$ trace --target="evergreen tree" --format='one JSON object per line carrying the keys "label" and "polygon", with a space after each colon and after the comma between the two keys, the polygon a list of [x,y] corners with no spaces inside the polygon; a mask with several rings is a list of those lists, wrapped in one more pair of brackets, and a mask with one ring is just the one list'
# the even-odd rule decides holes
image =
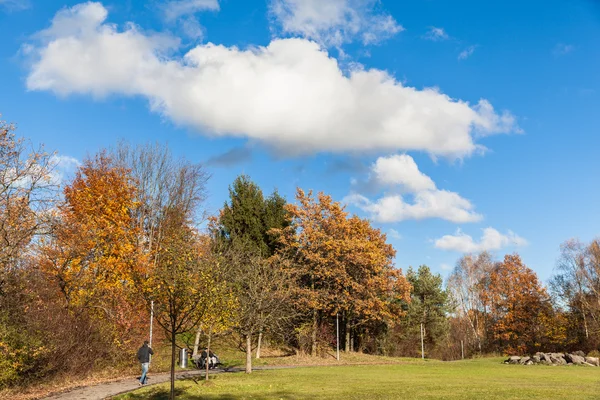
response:
{"label": "evergreen tree", "polygon": [[443,278],[438,274],[432,274],[428,266],[422,264],[416,272],[412,267],[408,269],[407,276],[408,280],[413,288],[411,295],[411,302],[408,308],[408,314],[404,323],[405,327],[404,331],[406,336],[416,341],[420,340],[420,327],[423,323],[424,331],[424,340],[430,350],[442,342],[448,331],[448,325],[447,314],[449,310],[449,300],[447,292],[443,288]]}
{"label": "evergreen tree", "polygon": [[217,225],[220,239],[230,244],[234,243],[257,255],[265,257],[273,255],[277,245],[275,238],[270,232],[272,228],[283,229],[289,224],[284,207],[287,201],[275,191],[268,199],[264,197],[261,189],[245,175],[238,176],[229,188],[230,202],[225,203],[220,215]]}

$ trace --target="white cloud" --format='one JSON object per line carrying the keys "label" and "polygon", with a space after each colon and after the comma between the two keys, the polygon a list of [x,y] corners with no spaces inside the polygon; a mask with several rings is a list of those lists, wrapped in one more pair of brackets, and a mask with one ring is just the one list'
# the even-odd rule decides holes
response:
{"label": "white cloud", "polygon": [[397,194],[387,194],[376,201],[372,201],[363,195],[355,193],[346,197],[344,201],[360,208],[371,215],[369,216],[379,222],[385,223],[398,222],[411,219],[418,220],[429,218],[439,218],[457,223],[478,222],[484,217],[474,211],[474,207],[469,200],[463,198],[457,193],[445,190],[439,190],[431,179],[420,171],[411,156],[405,155],[387,157],[380,157],[372,166],[373,176],[371,177],[375,182],[392,186],[397,185],[412,195],[412,203],[406,201],[403,195]]}
{"label": "white cloud", "polygon": [[552,53],[556,56],[562,56],[571,53],[575,48],[573,45],[561,43],[558,43],[554,48]]}
{"label": "white cloud", "polygon": [[456,193],[442,190],[420,192],[414,195],[413,204],[407,203],[401,195],[387,195],[374,202],[359,194],[352,194],[346,197],[343,201],[354,205],[369,213],[371,217],[378,222],[385,223],[398,222],[411,219],[418,220],[430,218],[438,218],[450,221],[456,223],[479,222],[483,217],[473,211],[473,205],[468,201]]}
{"label": "white cloud", "polygon": [[435,27],[430,27],[430,30],[425,34],[424,38],[428,40],[435,41],[441,41],[449,39],[449,35],[447,34],[443,28]]}
{"label": "white cloud", "polygon": [[0,0],[0,7],[3,7],[10,12],[11,11],[20,11],[25,10],[31,7],[31,2],[28,0]]}
{"label": "white cloud", "polygon": [[51,182],[56,185],[60,185],[67,179],[71,178],[75,173],[77,169],[81,166],[81,162],[77,159],[73,157],[61,155],[53,155],[50,160],[51,170]]}
{"label": "white cloud", "polygon": [[358,37],[366,45],[380,42],[404,30],[391,15],[376,10],[378,0],[271,0],[269,8],[274,22],[280,29],[284,33],[296,35],[316,41],[325,46],[340,46]]}
{"label": "white cloud", "polygon": [[468,47],[459,54],[458,57],[459,60],[463,60],[469,58],[474,52],[476,48],[476,46],[472,45]]}
{"label": "white cloud", "polygon": [[465,253],[475,253],[483,251],[498,250],[510,246],[526,246],[528,241],[509,230],[506,235],[502,234],[492,227],[483,229],[483,235],[479,242],[475,242],[472,237],[458,230],[454,235],[446,235],[435,241],[435,247],[439,249],[455,251]]}
{"label": "white cloud", "polygon": [[377,182],[386,185],[402,185],[410,192],[416,192],[435,189],[435,184],[430,177],[419,171],[418,167],[413,158],[405,154],[400,155],[395,155],[388,157],[379,157],[376,161],[372,168]]}
{"label": "white cloud", "polygon": [[388,233],[391,238],[398,240],[402,239],[402,236],[397,230],[393,229],[389,229]]}
{"label": "white cloud", "polygon": [[27,81],[28,89],[50,91],[60,96],[87,94],[100,98],[110,95],[142,96],[148,99],[152,110],[162,114],[178,124],[190,126],[210,135],[246,137],[272,146],[282,153],[297,154],[324,151],[425,151],[431,154],[452,157],[465,157],[484,147],[475,143],[475,137],[518,130],[511,113],[498,114],[484,98],[474,105],[450,97],[433,88],[418,89],[404,86],[385,71],[355,67],[345,75],[338,63],[317,44],[304,39],[275,39],[267,47],[252,47],[246,50],[208,43],[196,46],[180,58],[171,54],[179,48],[179,40],[171,36],[145,33],[130,22],[121,32],[114,24],[106,23],[107,11],[100,3],[84,3],[57,13],[49,28],[37,34],[38,41],[24,46],[32,60]]}
{"label": "white cloud", "polygon": [[220,8],[218,0],[175,0],[164,3],[161,8],[164,10],[165,17],[167,21],[173,21],[183,16],[196,13],[202,11],[218,11]]}

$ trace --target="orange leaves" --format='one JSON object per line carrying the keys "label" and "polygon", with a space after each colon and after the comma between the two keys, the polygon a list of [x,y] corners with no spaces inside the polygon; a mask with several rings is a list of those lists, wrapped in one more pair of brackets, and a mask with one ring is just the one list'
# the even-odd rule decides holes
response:
{"label": "orange leaves", "polygon": [[538,342],[540,338],[536,336],[536,328],[539,332],[543,317],[551,308],[548,303],[549,299],[545,289],[540,284],[534,271],[525,266],[517,254],[506,255],[503,262],[497,265],[483,282],[484,288],[481,292],[481,297],[484,304],[489,309],[494,340],[502,347],[515,351],[520,351],[533,348],[534,343]]}
{"label": "orange leaves", "polygon": [[127,171],[115,165],[109,157],[102,153],[93,159],[87,160],[77,173],[73,182],[65,188],[65,202],[60,206],[52,240],[44,249],[47,261],[45,267],[46,271],[58,279],[69,303],[81,305],[100,300],[101,297],[122,291],[126,282],[131,281],[131,271],[139,263],[136,250],[137,230],[130,215],[136,206],[134,199],[136,192]]}
{"label": "orange leaves", "polygon": [[300,285],[297,290],[298,306],[334,314],[340,311],[345,311],[368,320],[379,320],[392,318],[397,311],[390,305],[398,298],[408,299],[410,286],[400,271],[393,268],[392,260],[395,254],[393,247],[386,243],[385,235],[378,229],[373,228],[368,221],[355,216],[349,217],[343,206],[324,193],[320,193],[314,198],[312,192],[305,193],[302,189],[297,189],[297,205],[290,204],[285,207],[292,218],[292,225],[281,232],[281,241],[285,246],[289,254],[294,254],[295,260],[293,271]]}

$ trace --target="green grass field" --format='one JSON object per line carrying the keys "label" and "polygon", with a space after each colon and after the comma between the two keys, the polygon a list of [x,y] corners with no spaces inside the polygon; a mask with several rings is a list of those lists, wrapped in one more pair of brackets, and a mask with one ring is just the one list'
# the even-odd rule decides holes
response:
{"label": "green grass field", "polygon": [[[451,362],[429,361],[417,361],[391,365],[309,367],[277,370],[257,371],[250,375],[239,373],[229,373],[218,375],[207,384],[203,381],[177,381],[177,399],[185,400],[282,399],[359,399],[363,400],[384,399],[600,399],[600,368],[569,366],[564,367],[503,365],[500,358],[482,359]],[[145,388],[132,393],[118,397],[119,400],[139,400],[143,399],[158,400],[167,399],[167,384]]]}

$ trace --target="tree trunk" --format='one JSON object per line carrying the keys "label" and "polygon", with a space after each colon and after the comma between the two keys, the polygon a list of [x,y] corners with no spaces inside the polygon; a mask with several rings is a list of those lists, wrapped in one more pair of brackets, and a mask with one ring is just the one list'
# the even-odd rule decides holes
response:
{"label": "tree trunk", "polygon": [[261,330],[259,333],[257,345],[256,354],[256,359],[260,359],[261,353],[261,348],[262,338],[263,334]]}
{"label": "tree trunk", "polygon": [[345,352],[349,352],[350,350],[350,323],[348,318],[346,318],[345,323]]}
{"label": "tree trunk", "polygon": [[352,332],[350,338],[350,351],[353,352],[354,352],[354,332]]}
{"label": "tree trunk", "polygon": [[176,335],[173,328],[172,330],[171,335],[171,358],[170,381],[170,393],[169,400],[175,400],[175,376],[176,354]]}
{"label": "tree trunk", "polygon": [[195,356],[196,358],[198,354],[199,343],[202,329],[202,326],[200,325],[197,330],[195,338],[192,356],[195,360]]}
{"label": "tree trunk", "polygon": [[316,356],[317,350],[317,334],[318,326],[317,313],[317,309],[313,310],[313,320],[311,338],[311,356]]}
{"label": "tree trunk", "polygon": [[251,346],[252,338],[250,333],[246,333],[246,362],[245,373],[249,374],[252,373],[252,353]]}
{"label": "tree trunk", "polygon": [[212,327],[209,329],[207,341],[207,358],[205,364],[206,368],[205,375],[205,380],[208,381],[209,377],[210,354],[211,339],[212,333]]}

